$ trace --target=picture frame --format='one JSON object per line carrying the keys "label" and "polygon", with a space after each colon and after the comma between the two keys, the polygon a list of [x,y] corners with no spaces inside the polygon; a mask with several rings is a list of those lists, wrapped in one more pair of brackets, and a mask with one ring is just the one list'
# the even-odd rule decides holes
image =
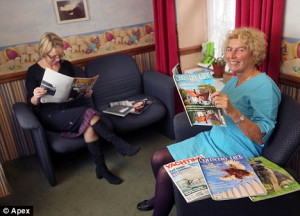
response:
{"label": "picture frame", "polygon": [[58,24],[63,24],[67,23],[84,21],[89,20],[89,15],[87,3],[87,0],[53,0],[54,8]]}

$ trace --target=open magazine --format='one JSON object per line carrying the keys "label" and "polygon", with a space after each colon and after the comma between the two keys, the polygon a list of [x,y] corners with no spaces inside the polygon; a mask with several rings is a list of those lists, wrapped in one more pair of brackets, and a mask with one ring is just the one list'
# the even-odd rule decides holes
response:
{"label": "open magazine", "polygon": [[120,101],[110,103],[110,107],[102,111],[105,113],[116,115],[124,117],[125,116],[129,113],[136,114],[140,114],[145,110],[152,104],[154,103],[154,100],[150,100],[146,98],[142,99],[136,100],[131,101],[127,100]]}
{"label": "open magazine", "polygon": [[222,126],[226,125],[222,110],[213,105],[211,100],[211,96],[216,90],[214,82],[210,72],[208,71],[198,72],[186,74],[178,74],[178,64],[173,69],[173,78],[185,110],[188,118],[191,125],[197,125],[210,126],[215,125]]}
{"label": "open magazine", "polygon": [[[178,189],[186,201],[188,203],[203,199],[210,197],[210,194],[206,183],[201,172],[198,160],[198,156],[194,158],[191,158],[179,161],[172,162],[168,164],[164,165],[164,167]],[[200,154],[199,158],[204,158]]]}
{"label": "open magazine", "polygon": [[53,69],[47,68],[46,69],[40,86],[47,90],[47,94],[41,97],[41,103],[56,103],[65,102],[69,100],[70,94],[73,90],[72,95],[73,99],[81,97],[92,89],[99,75],[91,78],[74,77],[70,77],[52,70]]}

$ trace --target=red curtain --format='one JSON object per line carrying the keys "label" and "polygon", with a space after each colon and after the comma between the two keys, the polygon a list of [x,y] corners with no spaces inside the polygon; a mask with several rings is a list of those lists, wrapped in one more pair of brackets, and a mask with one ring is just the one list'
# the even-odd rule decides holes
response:
{"label": "red curtain", "polygon": [[153,0],[154,19],[155,37],[155,44],[156,66],[156,70],[167,75],[172,76],[172,69],[178,62],[178,53],[176,25],[175,2],[174,0]]}
{"label": "red curtain", "polygon": [[280,67],[280,52],[282,32],[283,18],[285,0],[236,0],[236,14],[235,27],[246,27],[244,26],[253,27],[262,30],[266,34],[266,38],[268,43],[267,55],[264,63],[260,66],[260,70],[267,73],[277,84],[278,82],[279,73]]}
{"label": "red curtain", "polygon": [[[179,62],[178,53],[176,23],[175,0],[153,0],[154,21],[155,35],[155,52],[156,66],[156,70],[167,75],[172,76],[172,68]],[[175,101],[175,113],[183,112],[183,107],[179,95],[176,89],[174,93],[175,95],[174,99]]]}

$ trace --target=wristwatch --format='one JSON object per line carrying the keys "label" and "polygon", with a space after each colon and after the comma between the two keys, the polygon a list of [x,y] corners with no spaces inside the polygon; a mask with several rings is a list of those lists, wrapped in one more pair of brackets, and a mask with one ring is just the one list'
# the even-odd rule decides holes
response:
{"label": "wristwatch", "polygon": [[237,125],[243,122],[244,122],[245,119],[243,114],[242,114],[239,119],[239,120],[235,122]]}

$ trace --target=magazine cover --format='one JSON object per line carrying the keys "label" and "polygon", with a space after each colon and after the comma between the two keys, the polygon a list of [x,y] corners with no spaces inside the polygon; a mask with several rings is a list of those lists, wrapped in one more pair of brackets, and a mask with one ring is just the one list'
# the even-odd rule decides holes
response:
{"label": "magazine cover", "polygon": [[[185,199],[187,203],[202,199],[208,198],[210,195],[205,181],[201,172],[201,169],[198,162],[198,157],[191,158],[179,161],[177,161],[164,165],[164,167],[182,195]],[[204,156],[198,156],[201,158]]]}
{"label": "magazine cover", "polygon": [[300,190],[300,186],[296,180],[285,170],[276,164],[272,162],[261,156],[249,159],[248,161],[254,170],[264,186],[267,191],[267,195],[261,196],[249,197],[253,202],[258,201],[275,197],[294,192]]}
{"label": "magazine cover", "polygon": [[90,91],[93,87],[99,76],[100,75],[96,75],[95,77],[89,78],[75,77],[72,86],[72,90],[76,92],[76,98],[83,96],[85,94]]}
{"label": "magazine cover", "polygon": [[266,195],[267,192],[260,180],[250,165],[247,161],[242,154],[233,156],[214,158],[198,158],[204,176],[210,192],[212,199],[217,200],[235,199],[245,197],[261,195]]}
{"label": "magazine cover", "polygon": [[173,75],[173,77],[184,107],[191,125],[198,125],[211,126],[213,125],[224,126],[225,122],[224,118],[222,114],[222,110],[217,108],[212,104],[211,99],[211,94],[216,91],[212,77],[209,71],[203,71],[205,72],[190,74],[177,74]]}

